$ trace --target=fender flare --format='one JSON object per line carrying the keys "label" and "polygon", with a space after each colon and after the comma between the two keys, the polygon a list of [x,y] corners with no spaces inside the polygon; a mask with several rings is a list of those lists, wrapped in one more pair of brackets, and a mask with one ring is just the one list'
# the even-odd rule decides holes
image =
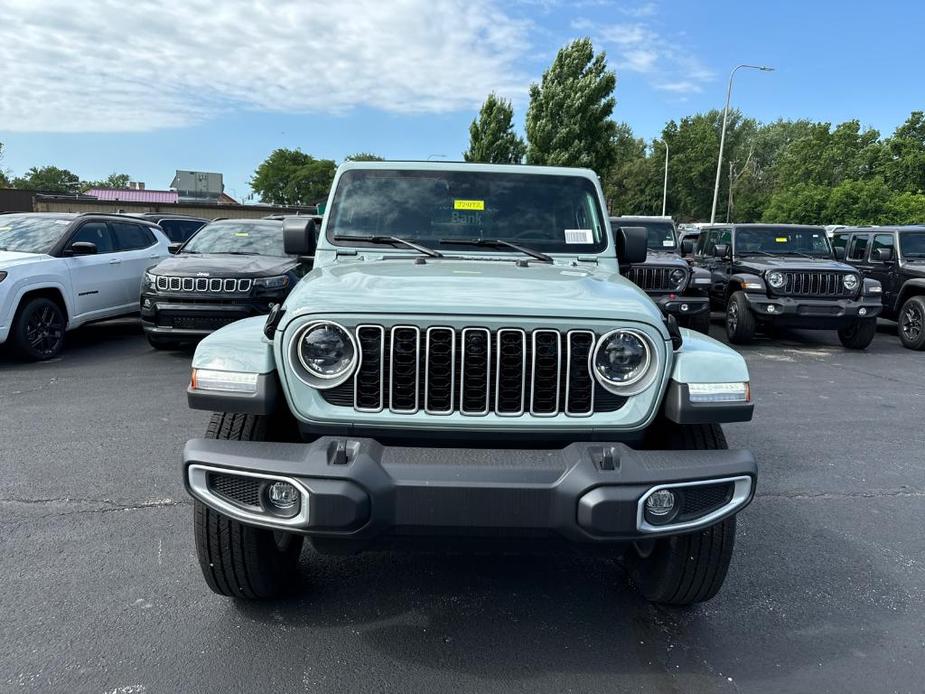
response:
{"label": "fender flare", "polygon": [[739,289],[748,293],[757,293],[767,295],[767,288],[764,280],[761,276],[751,273],[736,273],[729,278],[726,291],[728,297],[737,289],[733,289],[737,284]]}
{"label": "fender flare", "polygon": [[916,295],[925,294],[925,278],[913,278],[904,282],[898,294],[894,308],[895,311],[898,311],[906,300],[911,296]]}

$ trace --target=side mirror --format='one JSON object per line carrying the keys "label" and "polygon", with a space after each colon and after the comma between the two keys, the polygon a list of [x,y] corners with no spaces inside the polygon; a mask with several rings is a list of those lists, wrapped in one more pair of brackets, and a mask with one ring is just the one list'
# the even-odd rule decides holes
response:
{"label": "side mirror", "polygon": [[287,254],[299,256],[314,256],[317,246],[317,226],[313,219],[308,220],[295,218],[283,219],[284,250]]}
{"label": "side mirror", "polygon": [[882,263],[891,262],[893,258],[893,248],[880,248],[875,250],[872,254],[874,260]]}
{"label": "side mirror", "polygon": [[692,239],[685,239],[681,241],[681,255],[684,256],[692,255],[694,250],[694,243]]}
{"label": "side mirror", "polygon": [[75,242],[71,244],[70,249],[69,249],[73,255],[92,255],[97,253],[97,247],[95,243],[89,242]]}
{"label": "side mirror", "polygon": [[168,245],[168,252],[171,254],[176,254],[179,250],[183,244],[180,242],[176,242]]}
{"label": "side mirror", "polygon": [[718,244],[714,246],[713,253],[714,257],[721,258],[726,258],[729,254],[729,246],[726,244]]}
{"label": "side mirror", "polygon": [[642,263],[646,261],[648,251],[647,247],[648,233],[644,227],[618,227],[614,233],[618,262],[622,265],[628,265]]}
{"label": "side mirror", "polygon": [[833,253],[835,260],[844,260],[846,256],[846,252],[844,247],[833,247]]}

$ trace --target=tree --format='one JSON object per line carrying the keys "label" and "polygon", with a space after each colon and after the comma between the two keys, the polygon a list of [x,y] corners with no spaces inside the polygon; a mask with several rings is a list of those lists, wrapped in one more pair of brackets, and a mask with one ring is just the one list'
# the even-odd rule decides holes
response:
{"label": "tree", "polygon": [[513,121],[513,109],[510,102],[498,97],[492,91],[486,99],[480,110],[478,118],[473,120],[469,128],[470,138],[469,148],[463,155],[465,161],[502,164],[512,164],[521,163],[526,152],[526,146],[522,139],[514,132]]}
{"label": "tree", "polygon": [[311,205],[327,196],[336,171],[336,164],[333,160],[317,159],[298,150],[280,148],[275,150],[257,168],[250,182],[251,188],[259,194],[263,202],[279,205]]}
{"label": "tree", "polygon": [[[8,188],[12,187],[12,182],[8,175],[8,171],[0,168],[0,188]],[[3,155],[3,143],[0,143],[0,163],[2,163]]]}
{"label": "tree", "polygon": [[15,178],[12,185],[17,189],[33,190],[45,193],[75,194],[79,191],[80,181],[77,175],[68,170],[49,165],[47,166],[30,168],[24,176]]}
{"label": "tree", "polygon": [[106,179],[95,181],[83,181],[80,185],[80,191],[85,192],[92,188],[117,189],[126,188],[130,182],[131,178],[129,174],[112,172]]}
{"label": "tree", "polygon": [[530,104],[526,115],[527,159],[532,164],[587,167],[595,170],[602,179],[607,177],[616,157],[614,142],[617,132],[617,125],[611,118],[615,104],[613,94],[616,83],[616,73],[607,69],[605,52],[595,54],[590,38],[583,38],[575,41],[560,50],[549,69],[544,72],[540,84],[533,83],[530,88]]}
{"label": "tree", "polygon": [[344,161],[355,161],[359,162],[368,161],[385,161],[384,157],[368,152],[360,152],[346,156]]}
{"label": "tree", "polygon": [[884,179],[893,190],[912,192],[925,192],[925,111],[914,111],[910,116],[885,143],[885,160],[883,166]]}

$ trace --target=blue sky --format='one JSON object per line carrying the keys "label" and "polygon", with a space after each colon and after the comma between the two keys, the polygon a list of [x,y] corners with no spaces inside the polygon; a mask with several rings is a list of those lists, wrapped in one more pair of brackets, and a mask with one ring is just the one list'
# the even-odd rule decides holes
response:
{"label": "blue sky", "polygon": [[538,80],[559,47],[575,37],[590,35],[617,74],[615,119],[628,122],[639,136],[656,137],[667,120],[722,105],[729,70],[739,62],[773,65],[775,73],[738,72],[732,104],[758,119],[801,118],[838,122],[854,118],[887,134],[925,103],[924,3],[917,0],[871,3],[817,0],[798,2],[543,0],[370,0],[257,2],[190,0],[175,8],[113,0],[88,0],[76,6],[64,0],[4,0],[4,21],[0,22],[0,141],[5,145],[1,167],[19,175],[32,165],[56,164],[90,180],[123,170],[152,188],[166,188],[177,168],[223,172],[228,193],[244,197],[252,171],[274,147],[289,147],[338,161],[355,151],[371,151],[392,159],[419,159],[442,154],[457,160],[468,143],[467,128],[484,96],[492,89],[514,101],[517,126],[522,129],[529,83]]}

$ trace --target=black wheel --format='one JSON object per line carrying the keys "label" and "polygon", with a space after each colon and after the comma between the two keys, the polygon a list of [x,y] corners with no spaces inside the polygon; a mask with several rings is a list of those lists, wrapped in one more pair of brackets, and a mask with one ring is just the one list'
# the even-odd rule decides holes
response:
{"label": "black wheel", "polygon": [[756,329],[756,321],[748,305],[744,292],[736,291],[730,297],[727,303],[725,320],[727,336],[730,342],[737,344],[747,344],[753,339]]}
{"label": "black wheel", "polygon": [[[736,519],[732,516],[714,525],[692,533],[660,538],[635,543],[624,553],[623,564],[631,581],[645,598],[652,602],[671,605],[686,605],[711,599],[718,593],[726,577],[734,546]],[[720,425],[679,425],[664,420],[652,429],[646,447],[677,450],[711,450],[728,448]]]}
{"label": "black wheel", "polygon": [[180,348],[182,344],[180,341],[148,333],[146,336],[147,340],[152,347],[159,350],[171,350]]}
{"label": "black wheel", "polygon": [[898,333],[900,340],[904,347],[915,350],[925,350],[925,296],[914,296],[905,301],[899,313],[898,322]]}
{"label": "black wheel", "polygon": [[[194,504],[194,530],[197,553],[204,578],[211,589],[217,594],[244,599],[272,598],[285,594],[292,586],[297,575],[298,563],[304,538],[297,534],[254,527],[241,523],[215,511],[197,500]],[[225,413],[216,413],[212,417],[206,432],[206,438],[237,440],[269,440],[269,420],[262,416]]]}
{"label": "black wheel", "polygon": [[700,314],[688,317],[685,322],[685,327],[704,334],[709,335],[711,323],[711,316],[709,311]]}
{"label": "black wheel", "polygon": [[838,329],[838,335],[841,342],[846,348],[862,350],[867,348],[873,340],[876,334],[877,327],[876,318],[867,318],[863,319],[859,319],[852,324],[844,328]]}
{"label": "black wheel", "polygon": [[34,298],[23,303],[18,310],[12,326],[12,342],[19,353],[26,359],[37,361],[50,359],[58,355],[63,347],[67,321],[63,312],[58,304],[47,298]]}

